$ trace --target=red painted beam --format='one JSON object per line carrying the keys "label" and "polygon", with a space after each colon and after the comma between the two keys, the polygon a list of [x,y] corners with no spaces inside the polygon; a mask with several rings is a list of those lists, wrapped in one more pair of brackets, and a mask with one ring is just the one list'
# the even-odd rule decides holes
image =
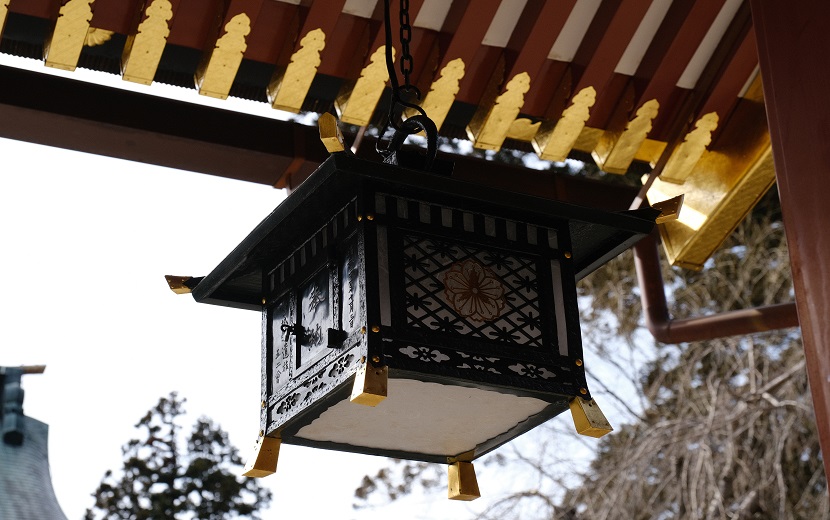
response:
{"label": "red painted beam", "polygon": [[826,22],[830,17],[830,4],[824,0],[802,0],[795,6],[790,2],[762,0],[749,0],[755,29],[778,186],[791,261],[796,300],[806,358],[806,364],[826,473],[830,475],[830,321],[826,318],[830,305],[830,271],[826,266],[826,259],[830,257],[830,226],[824,224],[830,189],[826,180],[830,174],[830,124],[830,106],[827,102],[827,86],[830,82],[830,70],[827,66],[827,57],[830,53],[830,35]]}

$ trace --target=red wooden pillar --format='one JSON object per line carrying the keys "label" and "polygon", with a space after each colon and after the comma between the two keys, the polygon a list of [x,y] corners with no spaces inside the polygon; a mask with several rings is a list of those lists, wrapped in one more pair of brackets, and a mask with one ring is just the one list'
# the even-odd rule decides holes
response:
{"label": "red wooden pillar", "polygon": [[826,0],[750,0],[758,50],[779,191],[793,272],[797,308],[802,331],[809,379],[824,459],[825,473],[830,475],[830,218],[827,211],[830,200],[830,60],[830,33],[826,24],[830,17],[830,3]]}

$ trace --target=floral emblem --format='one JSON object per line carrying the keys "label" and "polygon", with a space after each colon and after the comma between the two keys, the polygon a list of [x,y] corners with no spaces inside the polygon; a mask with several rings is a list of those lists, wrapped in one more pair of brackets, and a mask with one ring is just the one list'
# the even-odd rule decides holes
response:
{"label": "floral emblem", "polygon": [[463,262],[454,263],[444,276],[444,290],[445,298],[459,315],[477,321],[490,321],[500,316],[505,305],[504,298],[504,287],[501,282],[492,271],[473,260],[467,260]]}

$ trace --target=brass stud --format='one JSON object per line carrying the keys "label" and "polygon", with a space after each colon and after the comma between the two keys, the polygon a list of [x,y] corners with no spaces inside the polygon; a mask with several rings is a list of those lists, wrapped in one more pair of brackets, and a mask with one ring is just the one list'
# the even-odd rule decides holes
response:
{"label": "brass stud", "polygon": [[567,251],[565,252],[564,253],[564,257],[570,259],[572,257],[572,253],[568,251]]}
{"label": "brass stud", "polygon": [[259,432],[259,437],[263,437],[264,436],[264,432],[265,431],[261,430]]}
{"label": "brass stud", "polygon": [[361,334],[366,334],[366,327],[364,326],[365,327],[361,327]]}
{"label": "brass stud", "polygon": [[361,365],[362,364],[365,364],[366,360],[366,357],[364,356],[362,356],[360,360]]}
{"label": "brass stud", "polygon": [[363,219],[362,215],[357,215],[357,221],[362,221],[362,217]]}
{"label": "brass stud", "polygon": [[586,388],[580,388],[579,392],[583,395],[586,395],[588,392]]}
{"label": "brass stud", "polygon": [[370,221],[374,220],[374,215],[370,214],[367,214],[366,216],[367,220],[371,220]]}
{"label": "brass stud", "polygon": [[380,327],[376,325],[374,326],[371,327],[372,332],[376,333],[380,331]]}
{"label": "brass stud", "polygon": [[577,359],[575,362],[576,366],[581,367],[583,365],[583,361],[581,359]]}
{"label": "brass stud", "polygon": [[380,363],[380,357],[376,355],[372,357],[372,361],[375,363]]}
{"label": "brass stud", "polygon": [[261,403],[261,408],[265,408],[266,406],[266,401],[263,400]]}
{"label": "brass stud", "polygon": [[261,299],[263,305],[266,304],[266,298],[263,297],[262,300]]}

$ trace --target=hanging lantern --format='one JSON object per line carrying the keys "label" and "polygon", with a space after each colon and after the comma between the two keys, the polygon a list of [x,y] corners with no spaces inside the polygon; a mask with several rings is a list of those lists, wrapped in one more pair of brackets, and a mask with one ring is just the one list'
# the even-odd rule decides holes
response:
{"label": "hanging lantern", "polygon": [[[480,496],[471,461],[570,408],[578,432],[599,437],[612,429],[591,397],[585,378],[575,283],[650,232],[660,212],[650,208],[622,213],[607,213],[454,180],[431,172],[437,149],[437,129],[424,110],[403,98],[421,96],[410,81],[408,2],[401,3],[402,86],[398,84],[392,61],[389,0],[385,0],[386,57],[392,92],[388,122],[395,130],[382,164],[357,159],[345,150],[334,117],[325,113],[320,119],[321,138],[332,155],[208,275],[199,279],[167,277],[174,292],[191,292],[198,302],[261,311],[263,320],[261,425],[255,453],[246,466],[246,476],[265,476],[275,472],[280,443],[293,444],[449,464],[449,498],[470,500]],[[428,154],[414,163],[398,152],[406,136],[421,131],[426,134]],[[413,116],[400,121],[405,108]],[[419,163],[416,170],[400,166]]]}
{"label": "hanging lantern", "polygon": [[450,498],[469,499],[479,496],[471,461],[570,408],[580,431],[597,437],[612,430],[592,399],[586,383],[576,298],[576,282],[651,231],[657,211],[650,208],[631,212],[609,213],[467,183],[445,176],[360,160],[346,152],[334,153],[208,275],[200,279],[168,279],[200,302],[260,311],[263,319],[261,421],[257,452],[246,471],[251,477],[274,473],[280,442],[331,449],[450,464]]}

